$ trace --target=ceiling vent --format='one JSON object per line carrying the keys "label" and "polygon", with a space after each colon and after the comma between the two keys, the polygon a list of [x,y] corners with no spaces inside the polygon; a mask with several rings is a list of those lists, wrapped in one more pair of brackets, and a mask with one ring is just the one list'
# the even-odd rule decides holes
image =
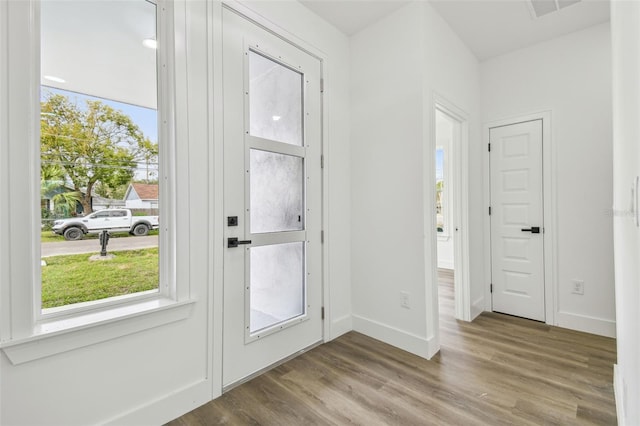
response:
{"label": "ceiling vent", "polygon": [[548,14],[559,11],[559,10],[580,2],[582,0],[529,0],[527,3],[529,7],[532,18],[536,19]]}

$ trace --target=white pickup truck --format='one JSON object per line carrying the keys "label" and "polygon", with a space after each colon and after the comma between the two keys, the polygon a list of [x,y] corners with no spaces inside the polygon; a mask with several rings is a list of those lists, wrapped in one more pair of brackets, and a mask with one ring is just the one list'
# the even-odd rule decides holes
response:
{"label": "white pickup truck", "polygon": [[135,236],[143,236],[148,234],[149,230],[159,228],[159,220],[158,216],[133,216],[130,209],[106,209],[97,211],[86,216],[59,220],[56,220],[53,225],[52,230],[55,234],[62,235],[67,240],[81,240],[85,234],[97,234],[104,230],[111,232],[128,232]]}

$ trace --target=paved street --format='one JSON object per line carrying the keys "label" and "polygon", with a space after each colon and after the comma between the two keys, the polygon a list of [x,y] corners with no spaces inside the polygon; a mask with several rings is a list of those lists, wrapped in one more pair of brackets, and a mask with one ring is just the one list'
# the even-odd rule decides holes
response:
{"label": "paved street", "polygon": [[[99,253],[101,248],[98,239],[85,239],[77,241],[49,242],[42,244],[41,255],[43,257],[62,255],[90,253]],[[115,251],[139,249],[157,247],[158,245],[158,235],[153,236],[137,237],[116,237],[112,236],[109,241],[107,248],[108,252]]]}

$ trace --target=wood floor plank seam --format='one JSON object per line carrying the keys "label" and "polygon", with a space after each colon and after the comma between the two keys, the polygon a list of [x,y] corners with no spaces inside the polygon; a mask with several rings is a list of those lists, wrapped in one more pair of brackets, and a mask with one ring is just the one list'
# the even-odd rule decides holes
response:
{"label": "wood floor plank seam", "polygon": [[440,325],[441,351],[429,361],[356,332],[351,332],[301,355],[231,390],[220,397],[171,422],[168,426],[240,425],[291,426],[304,425],[523,425],[613,425],[617,423],[613,389],[613,365],[616,359],[615,339],[553,327],[546,324],[487,311],[470,323],[454,319],[453,273],[439,269]]}

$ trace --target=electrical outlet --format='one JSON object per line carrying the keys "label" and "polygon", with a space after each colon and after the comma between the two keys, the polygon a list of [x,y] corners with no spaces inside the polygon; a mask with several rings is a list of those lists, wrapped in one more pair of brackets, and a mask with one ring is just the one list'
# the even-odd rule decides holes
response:
{"label": "electrical outlet", "polygon": [[410,295],[409,293],[405,291],[401,291],[400,294],[400,306],[407,309],[410,309],[410,305],[409,301]]}
{"label": "electrical outlet", "polygon": [[572,282],[573,283],[572,294],[583,295],[584,295],[584,282],[583,280],[573,279]]}

